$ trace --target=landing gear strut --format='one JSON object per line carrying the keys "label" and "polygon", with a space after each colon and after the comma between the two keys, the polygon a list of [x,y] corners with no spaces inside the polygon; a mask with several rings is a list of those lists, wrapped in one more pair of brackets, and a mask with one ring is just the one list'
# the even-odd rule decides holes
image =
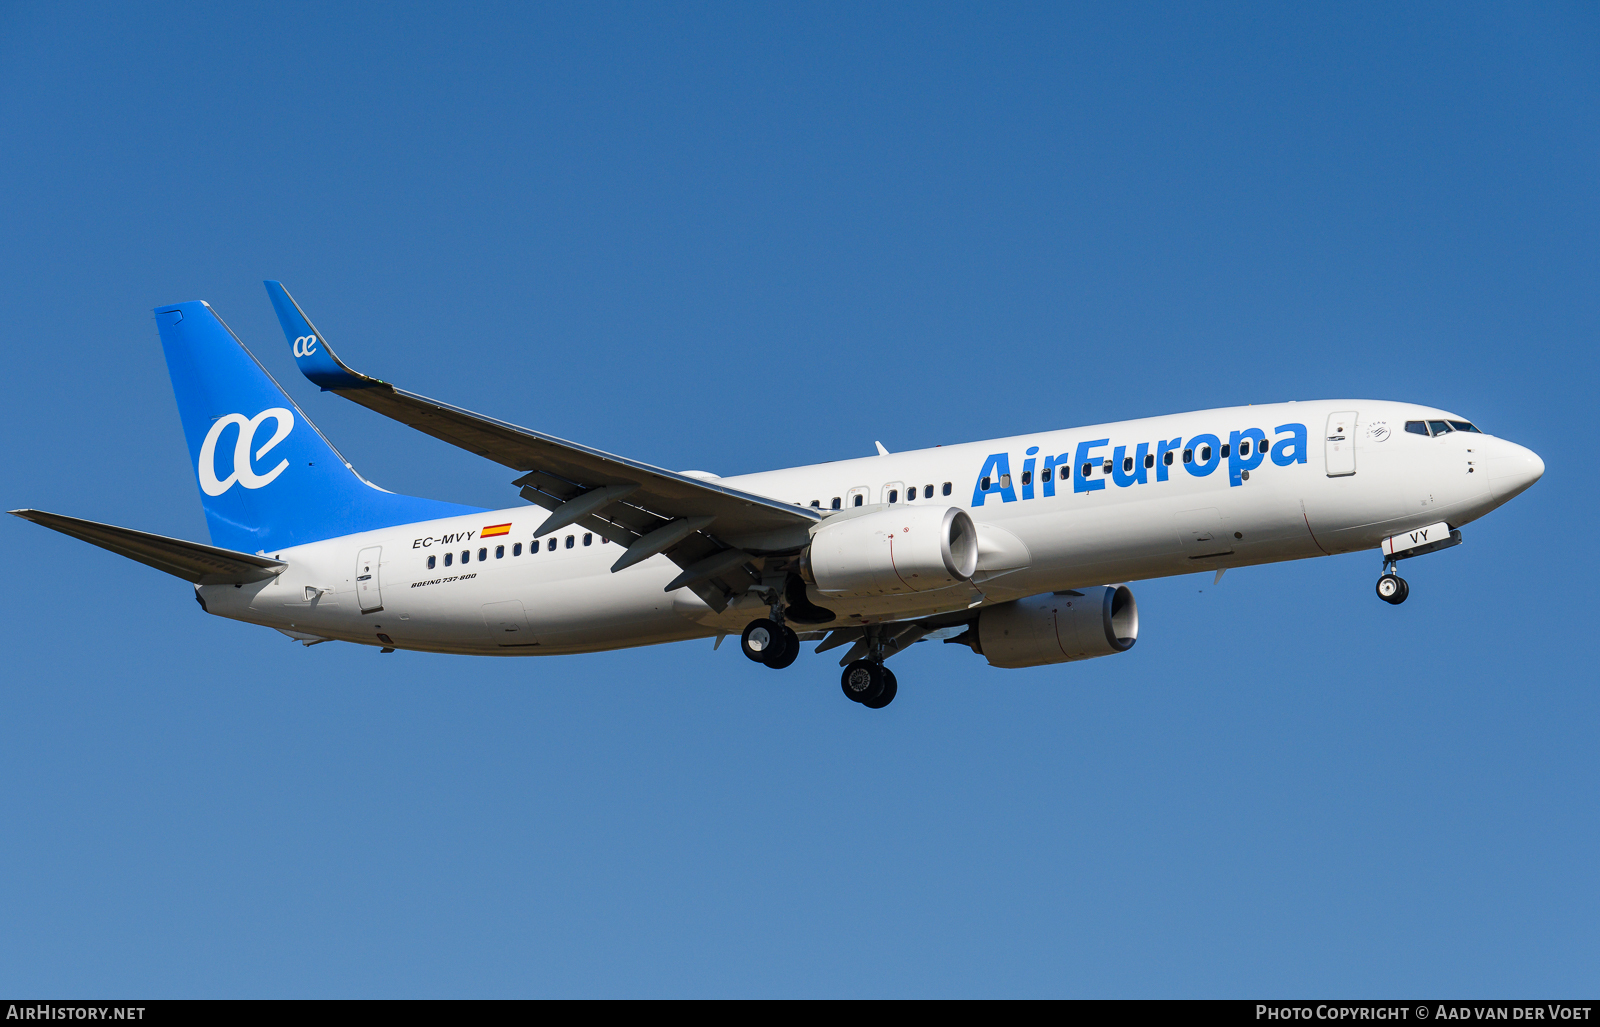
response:
{"label": "landing gear strut", "polygon": [[1386,561],[1383,573],[1376,585],[1376,591],[1379,598],[1392,605],[1398,605],[1404,602],[1409,594],[1409,587],[1406,581],[1393,572],[1396,568],[1395,561]]}

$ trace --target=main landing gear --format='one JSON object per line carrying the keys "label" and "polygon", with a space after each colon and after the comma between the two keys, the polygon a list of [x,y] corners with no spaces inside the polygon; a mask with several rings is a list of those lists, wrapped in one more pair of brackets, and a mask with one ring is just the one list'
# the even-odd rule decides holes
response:
{"label": "main landing gear", "polygon": [[871,709],[880,709],[890,704],[897,694],[897,682],[894,674],[884,666],[886,639],[881,629],[869,627],[867,635],[868,649],[865,657],[846,664],[841,676],[841,686],[846,697]]}
{"label": "main landing gear", "polygon": [[1376,591],[1379,598],[1392,605],[1398,605],[1404,602],[1409,594],[1409,587],[1406,581],[1393,572],[1397,568],[1394,561],[1387,561],[1384,566],[1384,571],[1376,585]]}
{"label": "main landing gear", "polygon": [[850,663],[844,668],[841,679],[842,688],[846,697],[871,709],[880,709],[890,704],[897,694],[897,682],[894,674],[881,663],[870,659],[860,659]]}
{"label": "main landing gear", "polygon": [[800,641],[796,633],[785,624],[770,618],[762,618],[751,622],[744,630],[741,640],[741,649],[748,658],[772,669],[783,669],[794,663],[799,653]]}
{"label": "main landing gear", "polygon": [[[892,702],[898,691],[896,677],[884,665],[887,638],[879,628],[868,628],[866,634],[867,650],[865,658],[854,660],[845,667],[841,679],[842,688],[846,697],[871,709],[881,709]],[[794,663],[799,653],[800,643],[797,633],[784,623],[785,609],[776,591],[769,591],[770,616],[751,621],[741,634],[741,649],[747,658],[775,670],[787,668]]]}

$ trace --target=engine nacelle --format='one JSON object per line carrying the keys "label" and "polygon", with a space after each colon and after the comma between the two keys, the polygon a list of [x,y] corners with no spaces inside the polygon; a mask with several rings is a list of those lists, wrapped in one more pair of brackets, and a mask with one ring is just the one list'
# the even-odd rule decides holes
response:
{"label": "engine nacelle", "polygon": [[969,514],[955,507],[905,505],[854,516],[831,517],[818,528],[802,558],[802,575],[826,596],[865,597],[916,593],[948,587],[969,580],[976,570],[979,537]]}
{"label": "engine nacelle", "polygon": [[1019,668],[1086,659],[1127,651],[1135,644],[1138,632],[1137,604],[1131,591],[1125,584],[1028,597],[981,610],[976,627],[977,649],[993,667]]}

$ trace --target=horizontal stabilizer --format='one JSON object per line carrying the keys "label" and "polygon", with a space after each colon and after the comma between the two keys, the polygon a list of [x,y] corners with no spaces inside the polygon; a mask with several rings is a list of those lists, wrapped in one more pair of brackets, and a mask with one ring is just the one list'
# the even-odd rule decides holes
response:
{"label": "horizontal stabilizer", "polygon": [[272,559],[82,519],[30,509],[8,511],[14,515],[90,543],[198,585],[221,584],[239,584],[273,578],[288,565]]}

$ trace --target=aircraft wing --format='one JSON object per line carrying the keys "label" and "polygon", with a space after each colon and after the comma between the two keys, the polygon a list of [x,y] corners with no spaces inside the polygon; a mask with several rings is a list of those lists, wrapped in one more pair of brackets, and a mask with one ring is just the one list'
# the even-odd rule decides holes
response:
{"label": "aircraft wing", "polygon": [[280,283],[268,280],[266,287],[301,371],[314,384],[436,438],[525,473],[515,481],[525,499],[552,511],[540,534],[576,523],[626,547],[614,572],[663,551],[685,571],[670,588],[689,586],[719,612],[731,596],[758,580],[737,558],[736,549],[750,556],[796,550],[807,543],[811,528],[821,520],[821,512],[701,480],[494,419],[407,391],[354,370],[340,360]]}
{"label": "aircraft wing", "polygon": [[8,511],[14,515],[87,542],[199,585],[220,584],[239,584],[273,578],[288,565],[277,560],[97,522],[30,509]]}

